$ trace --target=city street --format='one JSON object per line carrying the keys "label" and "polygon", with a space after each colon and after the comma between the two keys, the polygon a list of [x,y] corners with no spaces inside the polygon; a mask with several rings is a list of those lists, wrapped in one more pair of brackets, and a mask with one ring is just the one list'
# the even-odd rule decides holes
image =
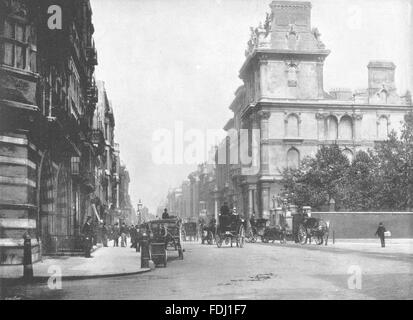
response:
{"label": "city street", "polygon": [[[286,245],[257,243],[253,244],[246,244],[244,248],[207,246],[195,243],[185,243],[185,260],[177,260],[176,252],[171,252],[167,268],[158,268],[151,272],[138,275],[87,280],[63,281],[61,290],[50,290],[45,283],[26,287],[20,286],[6,288],[5,298],[42,299],[218,299],[413,299],[413,246],[410,240],[390,240],[386,248],[380,248],[378,241],[364,240],[358,242],[343,241],[330,246],[302,245],[290,243]],[[354,275],[361,270],[361,281],[355,285]]]}

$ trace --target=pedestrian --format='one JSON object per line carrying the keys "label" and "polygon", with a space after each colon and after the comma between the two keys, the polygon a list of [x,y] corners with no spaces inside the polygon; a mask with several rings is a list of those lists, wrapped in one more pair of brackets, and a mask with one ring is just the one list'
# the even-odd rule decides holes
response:
{"label": "pedestrian", "polygon": [[136,247],[136,230],[134,225],[131,225],[130,232],[131,242],[131,246],[129,247],[134,248]]}
{"label": "pedestrian", "polygon": [[230,215],[230,210],[228,206],[227,202],[224,202],[223,206],[221,206],[220,211],[221,215]]}
{"label": "pedestrian", "polygon": [[162,219],[168,219],[169,217],[169,212],[168,214],[167,208],[165,208],[163,214],[162,215]]}
{"label": "pedestrian", "polygon": [[385,234],[386,230],[382,222],[380,222],[377,230],[375,234],[376,237],[377,235],[380,239],[381,243],[381,247],[385,248]]}
{"label": "pedestrian", "polygon": [[83,243],[85,255],[86,258],[90,258],[91,256],[92,243],[93,231],[92,223],[91,222],[92,218],[89,216],[88,216],[84,225],[81,232],[83,236]]}
{"label": "pedestrian", "polygon": [[119,242],[120,230],[118,223],[115,223],[115,224],[113,228],[113,233],[114,247],[118,247],[119,246]]}
{"label": "pedestrian", "polygon": [[102,225],[102,242],[104,247],[108,247],[108,229],[105,222],[103,222]]}
{"label": "pedestrian", "polygon": [[121,247],[125,247],[127,244],[127,238],[126,240],[127,234],[127,228],[125,223],[122,223],[122,226],[120,228],[121,244]]}

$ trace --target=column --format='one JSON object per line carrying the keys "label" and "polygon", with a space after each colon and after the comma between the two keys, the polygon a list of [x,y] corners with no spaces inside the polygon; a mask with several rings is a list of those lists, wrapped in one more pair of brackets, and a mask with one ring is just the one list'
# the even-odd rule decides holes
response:
{"label": "column", "polygon": [[261,192],[261,208],[260,217],[265,219],[269,219],[270,217],[270,183],[268,182],[261,182],[260,190]]}
{"label": "column", "polygon": [[260,139],[261,141],[260,127],[259,120],[260,120],[258,115],[253,115],[251,118],[251,151],[252,163],[252,167],[256,169],[257,174],[258,173],[260,164]]}
{"label": "column", "polygon": [[355,112],[352,116],[353,122],[353,140],[361,140],[361,129],[363,114],[359,113],[360,111],[361,110],[356,110],[356,114]]}
{"label": "column", "polygon": [[258,114],[260,118],[261,136],[260,151],[260,159],[261,175],[268,175],[269,173],[269,128],[268,124],[271,113],[269,112],[259,111]]}
{"label": "column", "polygon": [[317,130],[318,140],[325,140],[326,135],[325,132],[325,114],[324,114],[321,109],[320,112],[316,113],[317,125]]}
{"label": "column", "polygon": [[248,217],[250,218],[253,214],[254,209],[254,205],[253,200],[254,200],[253,195],[254,190],[250,184],[248,187]]}

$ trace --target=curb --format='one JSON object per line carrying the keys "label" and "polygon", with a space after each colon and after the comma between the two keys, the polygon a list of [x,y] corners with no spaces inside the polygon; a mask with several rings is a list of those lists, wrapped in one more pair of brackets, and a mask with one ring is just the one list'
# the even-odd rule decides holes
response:
{"label": "curb", "polygon": [[[91,279],[104,278],[117,277],[134,275],[144,273],[151,271],[150,267],[136,271],[130,272],[116,273],[98,274],[84,275],[62,276],[61,279],[62,281],[66,280],[67,281],[84,280]],[[0,278],[0,282],[10,282],[18,284],[29,284],[42,282],[50,280],[50,276],[34,276],[32,280],[28,282],[21,278]]]}

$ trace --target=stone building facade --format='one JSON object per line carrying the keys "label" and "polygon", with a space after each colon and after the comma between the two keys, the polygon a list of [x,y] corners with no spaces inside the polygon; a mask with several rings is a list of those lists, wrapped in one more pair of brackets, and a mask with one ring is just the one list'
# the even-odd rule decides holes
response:
{"label": "stone building facade", "polygon": [[[356,92],[346,89],[338,89],[328,93],[324,89],[323,76],[324,62],[330,52],[321,40],[319,31],[311,25],[311,2],[273,1],[265,22],[252,31],[246,52],[246,59],[240,71],[240,77],[245,84],[236,91],[234,102],[229,106],[234,115],[225,129],[239,132],[241,128],[252,134],[248,144],[249,162],[230,166],[230,179],[238,189],[234,187],[236,201],[241,204],[246,215],[256,213],[261,217],[268,218],[272,205],[272,198],[279,195],[282,186],[280,182],[284,168],[297,167],[304,157],[315,155],[319,147],[326,144],[338,144],[350,160],[357,151],[372,148],[376,142],[385,140],[392,129],[399,131],[405,114],[412,109],[410,94],[398,96],[395,84],[395,65],[388,61],[370,61],[367,66],[368,78],[368,86],[366,90]],[[256,138],[251,132],[259,129],[258,143],[254,143]]]}
{"label": "stone building facade", "polygon": [[[17,0],[0,0],[0,198],[0,264],[21,264],[23,252],[23,235],[31,235],[33,261],[39,260],[41,253],[52,254],[81,247],[80,232],[86,216],[98,216],[105,204],[101,189],[95,187],[100,184],[98,171],[105,163],[104,155],[106,135],[102,127],[106,118],[96,118],[96,105],[100,99],[94,75],[98,57],[93,38],[94,28],[92,21],[92,12],[89,0],[57,1]],[[47,22],[49,18],[48,7],[57,4],[62,10],[62,28],[50,29]]]}
{"label": "stone building facade", "polygon": [[[389,61],[366,61],[368,80],[367,89],[357,91],[341,88],[325,92],[323,77],[324,63],[330,52],[321,40],[319,30],[311,25],[311,2],[273,1],[270,5],[271,11],[257,28],[251,28],[251,36],[245,53],[246,57],[239,74],[244,84],[236,90],[234,99],[229,108],[234,113],[223,128],[227,131],[227,138],[217,147],[214,171],[215,191],[210,193],[209,201],[214,202],[215,212],[225,202],[247,217],[253,214],[257,217],[269,218],[271,209],[276,205],[274,200],[281,192],[282,171],[286,168],[297,167],[305,156],[314,156],[321,145],[338,144],[350,161],[357,151],[373,148],[376,143],[387,139],[390,130],[399,131],[405,114],[413,109],[410,92],[400,95],[396,91],[395,78],[396,65]],[[190,182],[199,183],[198,175],[190,175]]]}
{"label": "stone building facade", "polygon": [[213,217],[216,213],[216,206],[217,202],[215,201],[216,181],[215,165],[210,163],[204,163],[199,165],[196,171],[190,173],[187,180],[182,183],[181,187],[172,189],[168,192],[166,207],[173,215],[176,215],[186,220],[190,220],[197,221],[201,217]]}

